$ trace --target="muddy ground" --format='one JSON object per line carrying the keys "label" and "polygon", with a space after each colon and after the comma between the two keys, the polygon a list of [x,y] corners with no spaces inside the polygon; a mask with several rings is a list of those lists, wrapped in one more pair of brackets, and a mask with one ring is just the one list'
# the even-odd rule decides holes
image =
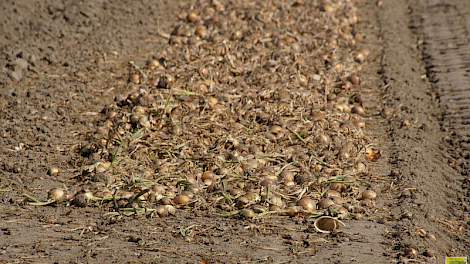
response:
{"label": "muddy ground", "polygon": [[[43,197],[49,188],[67,186],[80,172],[83,159],[79,154],[79,148],[89,142],[88,133],[93,130],[99,111],[121,93],[128,78],[128,61],[143,63],[169,42],[160,32],[170,32],[182,8],[179,1],[19,1],[1,1],[0,22],[0,136],[0,261],[6,263],[91,263],[106,262],[131,263],[442,263],[444,256],[469,256],[470,250],[468,184],[468,125],[468,97],[463,90],[470,85],[468,78],[468,41],[470,37],[470,5],[463,1],[357,1],[360,22],[357,30],[366,36],[360,45],[371,50],[371,60],[362,70],[364,105],[367,110],[367,136],[374,139],[382,153],[382,159],[368,166],[374,177],[371,183],[379,198],[374,216],[363,220],[345,220],[347,226],[338,233],[328,235],[315,233],[309,223],[286,217],[275,217],[252,221],[214,217],[202,211],[186,212],[166,218],[125,217],[114,221],[104,216],[110,210],[91,207],[31,206],[24,203],[23,192]],[[60,176],[50,176],[46,173],[52,165],[61,168]],[[445,89],[450,85],[456,88],[450,92]],[[455,99],[456,90],[462,93]]]}

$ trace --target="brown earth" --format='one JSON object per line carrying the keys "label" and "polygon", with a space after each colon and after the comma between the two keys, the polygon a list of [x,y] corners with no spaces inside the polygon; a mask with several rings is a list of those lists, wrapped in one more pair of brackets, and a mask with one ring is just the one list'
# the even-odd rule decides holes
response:
{"label": "brown earth", "polygon": [[[284,217],[276,217],[252,221],[214,217],[202,212],[186,212],[166,218],[124,217],[116,220],[105,217],[109,210],[102,208],[30,206],[24,203],[23,192],[43,196],[51,188],[69,184],[80,173],[83,160],[78,154],[79,147],[88,143],[87,133],[93,130],[98,112],[117,95],[121,94],[128,77],[128,60],[142,62],[156,54],[168,42],[160,33],[170,31],[181,8],[176,1],[90,1],[1,1],[0,64],[4,70],[0,77],[0,261],[7,263],[93,263],[97,262],[140,263],[213,263],[383,263],[408,262],[411,257],[423,263],[442,263],[443,256],[469,255],[468,192],[468,178],[465,173],[465,152],[459,150],[466,142],[453,133],[455,125],[441,127],[450,119],[446,114],[445,92],[436,92],[436,75],[431,72],[432,65],[439,63],[439,57],[429,44],[439,41],[428,24],[436,23],[452,27],[452,22],[444,23],[448,13],[459,19],[460,35],[455,42],[463,48],[469,37],[470,19],[463,14],[470,12],[470,6],[461,1],[380,1],[376,3],[359,2],[360,20],[358,31],[365,33],[365,40],[360,44],[371,51],[371,62],[364,66],[362,91],[368,115],[367,130],[382,151],[382,159],[370,166],[370,171],[376,176],[371,184],[379,195],[375,216],[368,220],[346,220],[347,227],[333,235],[316,234],[309,223]],[[449,77],[460,85],[469,85],[465,70]],[[47,171],[50,166],[58,166],[62,172],[58,177],[48,176]],[[410,247],[417,250],[417,257],[404,254]],[[444,63],[444,69],[454,69]],[[433,17],[434,11],[442,15]]]}

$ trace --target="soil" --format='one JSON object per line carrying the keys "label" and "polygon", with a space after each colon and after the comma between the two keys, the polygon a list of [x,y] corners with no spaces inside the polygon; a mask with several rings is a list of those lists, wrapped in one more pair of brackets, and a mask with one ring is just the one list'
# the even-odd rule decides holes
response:
{"label": "soil", "polygon": [[[346,227],[334,234],[319,234],[314,231],[311,224],[299,218],[279,217],[264,218],[254,221],[217,217],[202,211],[182,211],[175,216],[164,218],[149,218],[140,216],[108,218],[109,208],[65,206],[31,206],[24,202],[24,192],[43,198],[50,188],[70,185],[81,174],[84,158],[80,156],[80,149],[90,143],[90,136],[100,118],[99,112],[117,96],[125,93],[130,60],[140,65],[166,47],[168,40],[162,32],[171,32],[186,1],[58,1],[5,0],[0,2],[0,63],[2,70],[0,79],[0,263],[87,263],[109,262],[128,263],[408,263],[411,259],[425,263],[442,263],[444,256],[468,256],[470,252],[468,156],[468,90],[462,89],[470,84],[468,76],[468,56],[470,32],[470,5],[464,1],[357,1],[359,19],[358,32],[363,32],[365,37],[359,45],[370,50],[370,60],[361,70],[361,92],[367,112],[367,137],[371,138],[383,155],[377,162],[368,164],[370,185],[379,194],[374,213],[365,220],[344,220]],[[47,172],[50,167],[59,167],[59,176],[50,176]],[[411,248],[416,249],[417,255],[409,254]]]}

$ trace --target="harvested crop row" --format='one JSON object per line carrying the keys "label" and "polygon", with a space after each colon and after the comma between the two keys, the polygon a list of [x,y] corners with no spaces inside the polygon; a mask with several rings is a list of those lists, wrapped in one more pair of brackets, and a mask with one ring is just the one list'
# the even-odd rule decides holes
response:
{"label": "harvested crop row", "polygon": [[316,217],[322,215],[344,218],[360,217],[375,205],[376,192],[367,189],[367,163],[380,158],[380,152],[372,148],[364,132],[367,113],[362,106],[360,71],[368,56],[368,51],[358,49],[356,45],[364,37],[354,29],[357,20],[353,1],[232,1],[202,1],[182,9],[179,22],[170,34],[159,32],[162,37],[168,38],[168,48],[157,52],[144,66],[129,62],[128,93],[117,97],[114,103],[105,107],[90,144],[82,147],[81,152],[88,164],[73,191],[54,200],[65,200],[79,206],[111,204],[118,211],[134,214],[141,212],[162,216],[176,213],[175,209],[204,210],[225,216],[258,217],[275,214],[294,216],[302,215]]}

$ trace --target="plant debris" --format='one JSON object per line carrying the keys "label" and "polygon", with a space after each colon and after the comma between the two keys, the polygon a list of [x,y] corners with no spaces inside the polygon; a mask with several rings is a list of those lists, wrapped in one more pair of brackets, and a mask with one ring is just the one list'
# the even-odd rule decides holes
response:
{"label": "plant debris", "polygon": [[359,201],[366,188],[361,186],[361,178],[367,179],[367,162],[376,160],[381,156],[378,150],[368,148],[371,143],[364,133],[367,111],[362,105],[360,72],[370,52],[357,48],[355,27],[357,20],[355,7],[352,1],[233,1],[201,0],[180,15],[180,21],[168,35],[167,49],[159,51],[143,65],[130,61],[127,92],[115,98],[115,102],[104,107],[96,131],[90,134],[91,145],[81,148],[89,163],[78,178],[81,189],[69,199],[79,206],[106,205],[128,214],[154,212],[160,216],[173,215],[176,209],[198,208],[215,214],[248,219],[276,214],[294,216],[299,214],[317,217],[323,214],[347,219],[351,213],[362,212],[372,205]]}

